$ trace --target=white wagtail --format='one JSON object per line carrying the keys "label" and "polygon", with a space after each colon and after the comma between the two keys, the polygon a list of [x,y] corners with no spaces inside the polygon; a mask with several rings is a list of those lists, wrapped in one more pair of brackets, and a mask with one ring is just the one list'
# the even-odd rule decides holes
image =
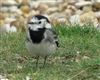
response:
{"label": "white wagtail", "polygon": [[37,57],[36,65],[37,67],[38,63],[39,57],[43,57],[44,59],[44,63],[43,67],[45,65],[47,57],[51,54],[54,53],[57,48],[58,44],[58,41],[57,36],[55,32],[52,28],[52,24],[51,26],[50,22],[47,17],[40,15],[36,15],[34,16],[28,21],[27,26],[28,30],[27,31],[27,35],[26,46],[28,50],[31,54],[35,55],[36,59]]}

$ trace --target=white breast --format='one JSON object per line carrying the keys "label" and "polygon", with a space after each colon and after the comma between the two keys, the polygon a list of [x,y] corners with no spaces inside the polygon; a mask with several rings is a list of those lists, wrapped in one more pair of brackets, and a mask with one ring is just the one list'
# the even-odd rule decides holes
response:
{"label": "white breast", "polygon": [[34,55],[39,56],[40,56],[44,57],[54,53],[56,49],[56,45],[54,44],[53,44],[46,42],[45,43],[43,42],[39,44],[34,44],[30,42],[26,42],[26,46],[29,52]]}

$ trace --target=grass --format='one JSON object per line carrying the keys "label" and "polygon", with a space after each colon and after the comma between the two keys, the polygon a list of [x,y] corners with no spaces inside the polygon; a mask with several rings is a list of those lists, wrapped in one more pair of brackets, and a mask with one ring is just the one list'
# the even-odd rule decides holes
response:
{"label": "grass", "polygon": [[[26,36],[24,32],[20,33],[20,32],[3,35],[0,36],[0,74],[3,75],[7,74],[6,75],[9,80],[26,80],[27,77],[29,77],[33,80],[100,80],[100,31],[97,30],[91,26],[90,27],[86,26],[81,27],[77,25],[72,27],[65,25],[57,25],[55,28],[55,29],[58,34],[59,42],[60,46],[58,50],[57,50],[55,54],[49,57],[46,66],[43,68],[36,68],[35,65],[35,59],[31,57],[25,47],[25,36]],[[43,62],[43,60],[41,57],[40,63],[39,65],[41,66]]]}

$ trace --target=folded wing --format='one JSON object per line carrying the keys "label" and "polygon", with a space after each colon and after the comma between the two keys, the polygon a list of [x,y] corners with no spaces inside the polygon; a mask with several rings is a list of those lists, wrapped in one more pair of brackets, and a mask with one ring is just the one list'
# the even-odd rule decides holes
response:
{"label": "folded wing", "polygon": [[44,40],[47,42],[51,42],[49,43],[56,44],[58,48],[59,45],[58,40],[58,38],[56,32],[52,29],[46,29],[45,33],[44,34]]}

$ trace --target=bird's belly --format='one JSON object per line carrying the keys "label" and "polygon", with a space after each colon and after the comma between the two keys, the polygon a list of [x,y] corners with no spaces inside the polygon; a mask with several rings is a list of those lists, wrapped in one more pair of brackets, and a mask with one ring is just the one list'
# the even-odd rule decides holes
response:
{"label": "bird's belly", "polygon": [[55,44],[45,43],[35,44],[28,42],[27,41],[26,46],[27,48],[30,53],[37,56],[44,56],[42,57],[47,56],[54,53],[56,49],[56,45]]}

